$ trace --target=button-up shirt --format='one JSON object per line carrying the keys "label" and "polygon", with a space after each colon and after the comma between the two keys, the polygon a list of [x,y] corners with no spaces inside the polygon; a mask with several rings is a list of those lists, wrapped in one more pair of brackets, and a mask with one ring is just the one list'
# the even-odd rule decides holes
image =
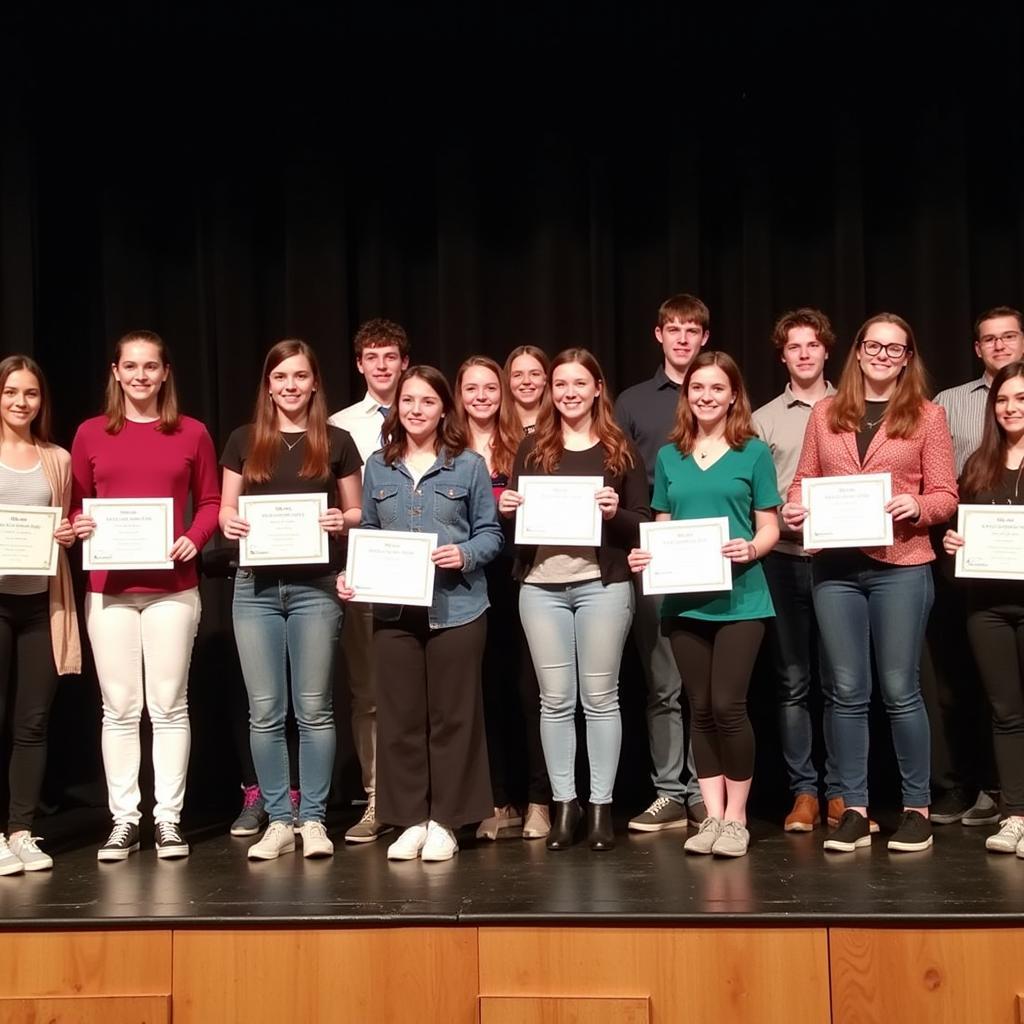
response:
{"label": "button-up shirt", "polygon": [[615,419],[633,442],[645,462],[649,487],[653,489],[654,472],[658,451],[666,444],[674,426],[680,386],[668,377],[662,364],[650,379],[627,389],[621,393],[615,405]]}
{"label": "button-up shirt", "polygon": [[969,456],[980,446],[983,433],[984,417],[991,381],[984,376],[976,380],[942,391],[932,400],[946,411],[948,424],[953,441],[956,472],[959,477]]}
{"label": "button-up shirt", "polygon": [[368,462],[370,455],[382,448],[381,430],[385,418],[380,404],[367,393],[362,400],[335,413],[328,419],[329,423],[347,430],[353,438],[364,464]]}

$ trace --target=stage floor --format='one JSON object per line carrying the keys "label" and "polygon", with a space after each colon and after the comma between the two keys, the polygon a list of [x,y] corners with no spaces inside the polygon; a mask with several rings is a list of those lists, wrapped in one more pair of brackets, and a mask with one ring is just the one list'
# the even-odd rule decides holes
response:
{"label": "stage floor", "polygon": [[583,844],[561,853],[546,852],[543,842],[509,838],[494,843],[461,836],[462,850],[450,863],[387,862],[386,841],[346,847],[340,837],[351,816],[328,825],[337,845],[334,858],[308,861],[296,854],[266,863],[249,862],[244,854],[252,839],[233,839],[220,827],[187,833],[194,850],[187,860],[158,862],[146,827],[143,851],[120,864],[97,863],[94,813],[89,842],[71,838],[45,844],[57,861],[53,871],[0,878],[0,926],[55,928],[157,924],[162,926],[388,924],[715,924],[952,924],[1021,925],[1024,921],[1024,858],[986,853],[983,842],[993,828],[937,827],[933,849],[917,854],[890,854],[883,842],[896,819],[881,815],[882,833],[869,848],[846,856],[823,853],[824,830],[789,836],[776,823],[754,822],[750,855],[737,861],[686,856],[681,845],[686,833],[626,834],[621,821],[616,850],[594,854]]}

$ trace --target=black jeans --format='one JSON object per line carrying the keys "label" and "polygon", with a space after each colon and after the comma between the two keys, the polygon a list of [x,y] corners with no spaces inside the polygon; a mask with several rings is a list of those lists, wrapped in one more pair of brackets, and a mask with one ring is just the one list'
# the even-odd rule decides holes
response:
{"label": "black jeans", "polygon": [[1024,606],[1017,595],[1015,600],[982,606],[971,604],[967,620],[967,631],[981,678],[991,704],[994,753],[1008,813],[1012,815],[1024,815]]}
{"label": "black jeans", "polygon": [[12,728],[12,750],[9,769],[10,806],[8,818],[8,834],[23,830],[31,831],[45,772],[47,752],[47,732],[50,712],[58,681],[51,640],[48,593],[35,595],[0,595],[0,733],[7,709],[13,703]]}

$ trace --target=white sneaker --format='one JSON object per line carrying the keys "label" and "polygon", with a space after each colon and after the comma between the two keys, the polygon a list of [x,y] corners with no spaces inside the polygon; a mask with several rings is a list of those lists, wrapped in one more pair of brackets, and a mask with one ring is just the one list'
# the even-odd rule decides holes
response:
{"label": "white sneaker", "polygon": [[1024,840],[1024,817],[1012,816],[1005,819],[1001,824],[1001,831],[986,838],[986,849],[993,852],[1012,854],[1017,852],[1018,847]]}
{"label": "white sneaker", "polygon": [[24,872],[25,868],[24,864],[19,857],[12,852],[8,845],[5,835],[0,832],[0,876],[18,874]]}
{"label": "white sneaker", "polygon": [[10,852],[22,862],[25,871],[38,871],[53,869],[53,858],[38,848],[37,841],[42,837],[34,837],[28,831],[14,833],[10,838],[8,844]]}
{"label": "white sneaker", "polygon": [[328,837],[323,823],[318,821],[305,821],[300,827],[299,834],[302,841],[303,853],[304,858],[315,858],[332,856],[334,852],[334,844]]}
{"label": "white sneaker", "polygon": [[388,860],[412,860],[418,858],[427,839],[428,831],[428,822],[424,822],[405,829],[396,841],[389,846],[387,856]]}
{"label": "white sneaker", "polygon": [[437,862],[450,860],[459,849],[453,831],[447,827],[433,820],[428,822],[426,841],[422,848],[421,859],[426,862]]}
{"label": "white sneaker", "polygon": [[249,859],[262,860],[270,860],[278,858],[282,853],[295,852],[295,836],[291,822],[274,821],[270,824],[263,836],[258,842],[249,847],[247,854]]}

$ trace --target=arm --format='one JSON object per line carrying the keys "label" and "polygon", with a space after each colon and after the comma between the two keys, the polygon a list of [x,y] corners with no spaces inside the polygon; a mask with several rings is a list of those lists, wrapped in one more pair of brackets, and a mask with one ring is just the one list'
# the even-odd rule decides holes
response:
{"label": "arm", "polygon": [[238,500],[242,492],[243,476],[225,466],[222,472],[222,483],[219,522],[221,530],[226,538],[234,540],[246,536],[249,531],[249,523],[238,516]]}
{"label": "arm", "polygon": [[787,526],[793,529],[801,528],[807,515],[807,510],[801,503],[802,492],[801,483],[804,478],[814,478],[822,475],[818,439],[818,433],[825,403],[819,402],[812,413],[805,432],[801,453],[797,468],[781,511],[782,517]]}
{"label": "arm", "polygon": [[497,557],[504,545],[504,537],[497,518],[497,512],[490,481],[483,459],[474,459],[474,470],[467,500],[470,529],[470,540],[458,546],[463,558],[462,572],[468,572],[487,564]]}
{"label": "arm", "polygon": [[95,528],[95,521],[82,513],[82,502],[84,498],[95,497],[95,486],[90,455],[87,442],[83,437],[82,426],[75,435],[71,450],[72,462],[72,478],[70,506],[68,516],[76,537],[84,539],[90,536]]}
{"label": "arm", "polygon": [[350,529],[359,527],[362,513],[362,472],[356,471],[338,480],[339,496],[344,518],[344,529]]}
{"label": "arm", "polygon": [[632,449],[634,464],[624,474],[620,489],[618,505],[613,515],[607,522],[607,539],[618,547],[628,549],[637,543],[639,523],[652,521],[646,466],[636,449]]}
{"label": "arm", "polygon": [[193,519],[188,529],[177,539],[171,550],[171,558],[188,561],[208,542],[217,528],[220,497],[216,456],[211,438],[205,428],[201,428],[192,467],[190,486],[193,503]]}
{"label": "arm", "polygon": [[959,499],[955,471],[955,462],[951,435],[948,430],[945,410],[939,408],[934,410],[926,409],[928,415],[922,449],[922,490],[917,500],[920,510],[918,524],[926,527],[945,522],[954,514]]}

